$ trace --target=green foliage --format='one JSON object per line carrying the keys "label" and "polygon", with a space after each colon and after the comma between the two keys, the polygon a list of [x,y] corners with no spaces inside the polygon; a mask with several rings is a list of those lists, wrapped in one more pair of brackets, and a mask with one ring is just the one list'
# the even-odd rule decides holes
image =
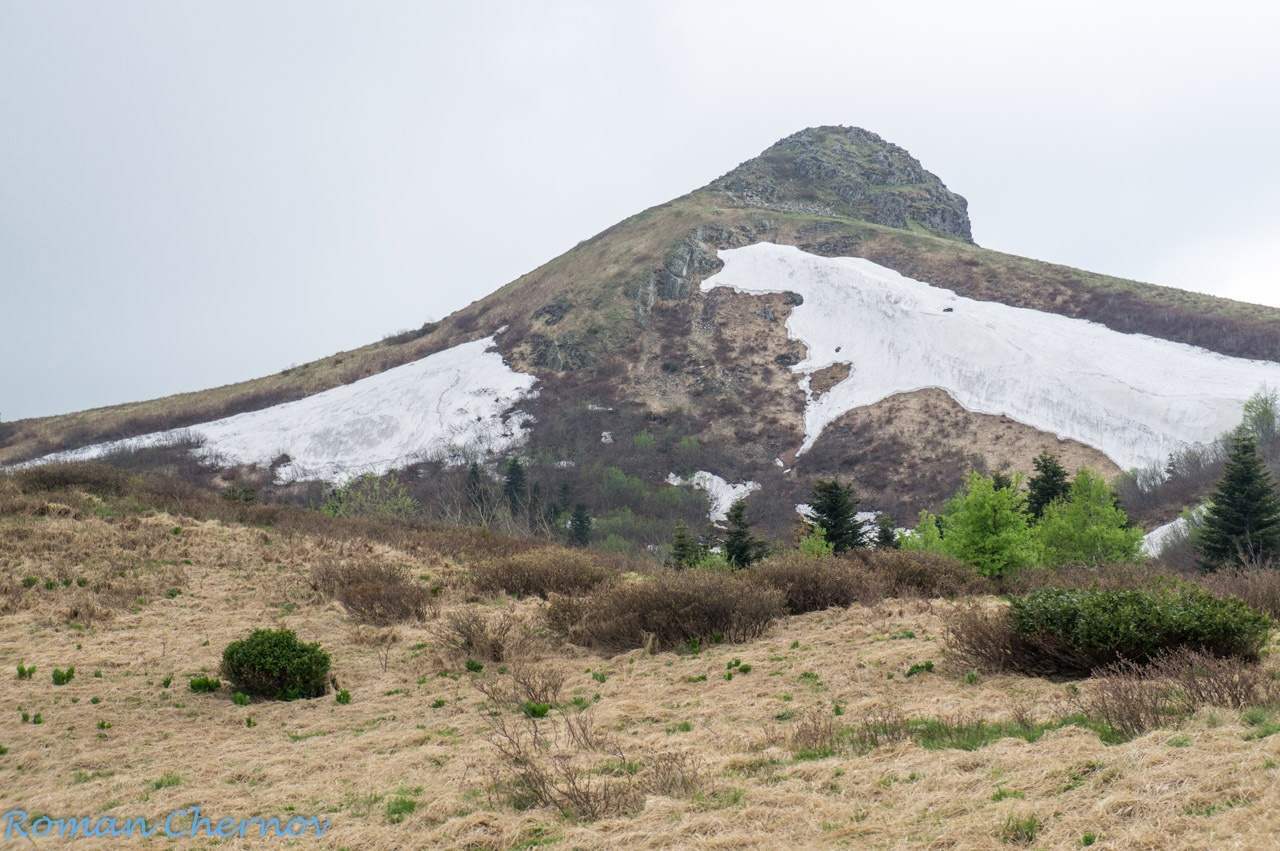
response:
{"label": "green foliage", "polygon": [[1120,660],[1141,664],[1168,650],[1187,646],[1222,656],[1256,657],[1268,638],[1271,620],[1234,598],[1218,598],[1195,586],[1181,584],[1154,590],[1127,590],[1046,588],[1011,600],[1011,622],[1016,636],[1055,660],[1064,671],[1089,669]]}
{"label": "green foliage", "polygon": [[902,537],[900,545],[903,550],[941,553],[945,553],[942,541],[941,518],[926,510],[922,510],[919,516],[916,528]]}
{"label": "green foliage", "polygon": [[529,494],[528,481],[525,469],[519,458],[513,457],[508,460],[506,467],[503,491],[508,503],[512,515],[517,516],[521,513],[528,503]]}
{"label": "green foliage", "polygon": [[767,554],[768,544],[752,535],[750,524],[746,516],[746,500],[736,500],[730,508],[727,515],[727,531],[723,546],[724,555],[729,564],[736,569],[746,567],[761,559]]}
{"label": "green foliage", "polygon": [[1139,558],[1143,533],[1140,528],[1130,526],[1125,512],[1116,505],[1114,493],[1101,477],[1086,468],[1078,472],[1065,497],[1056,499],[1045,506],[1040,520],[1035,529],[1044,564],[1054,566],[1066,564],[1083,564],[1095,566],[1109,563],[1133,561]]}
{"label": "green foliage", "polygon": [[1033,462],[1035,473],[1028,481],[1027,509],[1033,518],[1039,519],[1047,507],[1056,500],[1067,496],[1069,485],[1067,473],[1055,455],[1043,451]]}
{"label": "green foliage", "polygon": [[74,678],[75,672],[74,666],[70,666],[65,670],[54,668],[52,672],[52,681],[53,685],[58,686],[66,685]]}
{"label": "green foliage", "polygon": [[921,663],[915,663],[910,666],[905,675],[907,679],[924,673],[932,673],[934,669],[934,665],[933,661],[929,660]]}
{"label": "green foliage", "polygon": [[323,505],[321,510],[332,517],[363,517],[406,518],[415,515],[419,510],[419,505],[400,481],[390,476],[378,476],[370,473],[359,476],[333,491]]}
{"label": "green foliage", "polygon": [[824,530],[826,540],[836,554],[863,546],[865,533],[862,522],[856,518],[858,502],[852,487],[833,479],[815,481],[810,499],[809,513],[813,524]]}
{"label": "green foliage", "polygon": [[469,658],[465,662],[465,667],[468,672],[474,673],[478,673],[482,672],[484,668],[484,664],[477,660]]}
{"label": "green foliage", "polygon": [[585,505],[578,503],[574,508],[570,519],[569,530],[569,537],[570,543],[576,546],[587,546],[590,542],[592,534],[592,520]]}
{"label": "green foliage", "polygon": [[652,434],[643,431],[633,436],[633,444],[636,449],[644,451],[653,449],[656,445],[656,439]]}
{"label": "green foliage", "polygon": [[341,705],[347,705],[351,703],[351,693],[346,689],[340,689],[335,696],[335,702]]}
{"label": "green foliage", "polygon": [[1243,408],[1243,418],[1242,427],[1246,429],[1253,435],[1259,446],[1267,447],[1276,440],[1278,421],[1280,417],[1280,393],[1273,389],[1264,386],[1247,400]]}
{"label": "green foliage", "polygon": [[[949,501],[943,514],[939,550],[975,567],[982,575],[994,578],[1008,576],[1020,569],[1035,564],[1038,559],[1038,548],[1026,513],[1026,500],[1014,479],[1014,487],[997,488],[992,478],[971,472],[963,490]],[[926,527],[922,537],[932,535]]]}
{"label": "green foliage", "polygon": [[528,717],[536,719],[540,719],[546,717],[551,708],[551,704],[547,703],[530,700],[526,700],[521,705],[521,711]]}
{"label": "green foliage", "polygon": [[317,644],[301,642],[292,630],[258,629],[245,638],[228,644],[223,653],[222,672],[238,689],[250,695],[272,699],[289,700],[321,696],[325,693],[330,661],[329,655]]}
{"label": "green foliage", "polygon": [[251,700],[248,695],[237,691],[232,696],[233,703],[238,706],[246,706],[250,704]]}
{"label": "green foliage", "polygon": [[1041,821],[1036,815],[1018,816],[1009,813],[999,832],[1000,840],[1006,844],[1029,845],[1033,843],[1042,825]]}
{"label": "green foliage", "polygon": [[807,558],[818,559],[833,555],[833,546],[826,540],[825,530],[820,526],[815,525],[810,527],[809,532],[798,542],[798,551]]}
{"label": "green foliage", "polygon": [[885,514],[881,514],[877,517],[875,537],[875,548],[880,550],[901,548],[901,545],[892,518]]}
{"label": "green foliage", "polygon": [[36,666],[31,666],[27,667],[20,661],[16,667],[17,679],[22,680],[31,680],[37,670]]}
{"label": "green foliage", "polygon": [[1258,563],[1280,557],[1280,502],[1270,475],[1258,454],[1256,440],[1251,432],[1241,428],[1230,440],[1229,454],[1222,477],[1208,504],[1197,539],[1203,569],[1212,570],[1239,561]]}
{"label": "green foliage", "polygon": [[189,684],[189,688],[192,692],[199,693],[211,693],[221,688],[221,680],[201,675],[190,679]]}
{"label": "green foliage", "polygon": [[413,798],[406,796],[396,796],[388,800],[385,806],[385,817],[390,824],[399,824],[409,815],[416,811],[417,801]]}
{"label": "green foliage", "polygon": [[706,550],[702,544],[691,535],[686,524],[682,521],[676,521],[672,541],[670,559],[671,565],[678,569],[688,568],[697,564],[706,554]]}

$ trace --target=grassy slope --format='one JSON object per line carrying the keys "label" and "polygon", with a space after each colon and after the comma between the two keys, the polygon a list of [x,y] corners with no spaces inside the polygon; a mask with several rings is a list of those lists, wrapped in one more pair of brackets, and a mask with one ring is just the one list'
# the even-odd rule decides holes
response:
{"label": "grassy slope", "polygon": [[[166,428],[178,427],[294,399],[359,379],[513,323],[516,338],[536,327],[554,340],[573,340],[602,355],[614,354],[640,331],[634,300],[637,282],[659,265],[667,251],[701,224],[725,229],[734,245],[765,239],[794,244],[819,253],[863,256],[916,278],[954,289],[964,295],[1090,319],[1125,332],[1142,332],[1200,345],[1231,355],[1280,358],[1280,310],[1105,276],[991,251],[953,240],[841,218],[731,207],[719,192],[701,190],[629,218],[449,317],[430,333],[406,344],[376,343],[252,381],[158,399],[0,425],[0,464],[59,449]],[[545,328],[530,317],[539,307],[566,296],[576,305],[561,323]],[[524,351],[513,351],[518,365],[530,369]]]}
{"label": "grassy slope", "polygon": [[[827,717],[838,702],[848,723],[888,706],[910,716],[1006,720],[1016,714],[1055,718],[1069,701],[1067,684],[1016,676],[990,677],[971,685],[943,659],[939,613],[949,603],[895,602],[788,618],[759,640],[691,655],[627,653],[609,659],[544,638],[542,662],[566,674],[565,694],[586,699],[599,729],[614,735],[642,773],[662,754],[686,754],[699,780],[687,793],[649,795],[636,815],[575,824],[544,808],[516,809],[490,781],[497,760],[487,740],[486,706],[471,681],[499,676],[493,664],[473,675],[440,649],[431,624],[399,626],[384,671],[371,629],[355,626],[337,605],[316,599],[308,580],[310,566],[324,560],[374,559],[399,563],[431,582],[445,581],[444,611],[472,605],[537,621],[542,604],[467,599],[458,583],[466,566],[431,553],[161,515],[98,518],[91,499],[83,515],[0,516],[0,580],[7,612],[0,620],[0,665],[7,679],[21,659],[39,669],[33,680],[8,680],[0,693],[0,808],[21,805],[34,813],[154,815],[197,802],[217,816],[297,813],[328,816],[334,831],[317,847],[640,848],[914,847],[993,848],[1006,817],[1034,815],[1042,822],[1035,847],[1072,847],[1091,832],[1108,848],[1267,847],[1277,830],[1276,737],[1252,740],[1234,712],[1204,712],[1177,731],[1162,730],[1110,747],[1082,728],[1054,729],[1032,743],[1009,737],[972,751],[892,744],[866,754],[797,760],[786,742],[809,711]],[[235,706],[224,692],[197,696],[185,687],[190,675],[215,671],[222,646],[251,627],[285,625],[333,652],[335,677],[354,697],[346,707],[331,699]],[[71,587],[20,589],[20,577],[71,578]],[[413,800],[416,808],[393,824],[387,808],[397,797]],[[78,673],[69,685],[53,687],[49,672],[71,664]],[[906,679],[908,666],[934,660],[936,671]],[[734,658],[754,667],[727,681],[723,673]],[[43,725],[20,723],[21,711],[42,713]],[[605,767],[603,754],[579,754]]]}

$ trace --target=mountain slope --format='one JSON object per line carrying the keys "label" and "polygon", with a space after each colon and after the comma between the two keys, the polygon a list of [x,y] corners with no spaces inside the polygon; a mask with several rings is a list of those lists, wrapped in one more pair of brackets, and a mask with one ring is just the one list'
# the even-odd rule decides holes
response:
{"label": "mountain slope", "polygon": [[[657,487],[671,474],[706,470],[729,481],[761,484],[751,498],[775,533],[784,531],[813,476],[853,472],[868,504],[903,517],[948,495],[967,467],[1024,469],[1043,448],[1115,473],[1120,465],[1155,459],[1179,440],[1192,439],[1234,418],[1238,393],[1271,374],[1270,365],[1248,369],[1195,429],[1177,425],[1186,412],[1147,410],[1151,441],[1129,428],[1123,452],[1095,431],[1072,429],[1008,406],[1009,393],[996,392],[988,404],[940,400],[924,387],[949,386],[941,378],[886,385],[887,399],[855,394],[840,361],[807,377],[808,391],[793,368],[814,366],[810,340],[796,339],[790,330],[804,299],[782,282],[751,293],[702,287],[735,251],[762,243],[793,247],[811,258],[855,258],[965,301],[966,310],[1020,309],[1098,323],[1111,331],[1202,347],[1201,361],[1213,362],[1211,353],[1249,359],[1280,359],[1280,314],[1277,310],[1080,271],[974,246],[965,202],[900,148],[858,128],[824,127],[800,131],[695,192],[631,217],[432,326],[251,382],[148,402],[0,425],[0,462],[12,462],[85,445],[194,425],[307,397],[493,335],[510,371],[536,379],[536,394],[519,402],[527,421],[527,454],[593,471],[599,482],[573,481],[601,510],[619,511],[653,496],[609,497],[602,470],[611,467]],[[826,418],[820,435],[813,427],[814,393],[854,401]],[[909,429],[887,411],[944,411],[954,428],[927,421]],[[1107,410],[1124,411],[1123,398]],[[847,319],[856,335],[857,313]]]}

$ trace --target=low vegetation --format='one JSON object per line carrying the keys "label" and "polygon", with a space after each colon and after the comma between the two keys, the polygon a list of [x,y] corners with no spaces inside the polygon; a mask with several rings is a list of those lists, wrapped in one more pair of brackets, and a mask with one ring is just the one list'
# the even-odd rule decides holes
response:
{"label": "low vegetation", "polygon": [[292,700],[322,696],[327,689],[330,657],[318,644],[301,642],[293,631],[285,629],[255,629],[248,637],[229,643],[223,652],[221,671],[235,689],[250,696],[274,700]]}

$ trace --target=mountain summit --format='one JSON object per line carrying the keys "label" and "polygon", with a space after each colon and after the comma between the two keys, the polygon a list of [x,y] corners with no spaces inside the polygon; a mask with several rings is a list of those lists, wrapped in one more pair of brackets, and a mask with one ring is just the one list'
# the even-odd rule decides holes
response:
{"label": "mountain summit", "polygon": [[[696,525],[742,496],[770,534],[785,536],[814,480],[835,476],[855,481],[865,504],[905,523],[955,492],[968,470],[1026,472],[1041,451],[1113,477],[1132,465],[1159,465],[1171,449],[1208,440],[1238,420],[1242,402],[1262,384],[1280,384],[1280,311],[991,252],[973,244],[966,202],[902,148],[860,128],[816,127],[795,133],[700,189],[628,218],[442,320],[254,381],[156,400],[0,425],[0,463],[141,450],[176,465],[175,440],[193,452],[218,487],[237,476],[290,496],[365,472],[398,472],[429,506],[447,502],[472,460],[490,467],[518,455],[544,498],[585,505],[618,550],[663,543],[676,519]],[[1138,518],[1153,525],[1182,509],[1169,504]]]}
{"label": "mountain summit", "polygon": [[966,199],[948,189],[938,177],[924,169],[911,154],[874,133],[857,127],[824,126],[804,129],[780,141],[710,184],[709,189],[723,191],[744,206],[822,215],[849,217],[900,229],[920,229],[936,235],[972,242]]}

